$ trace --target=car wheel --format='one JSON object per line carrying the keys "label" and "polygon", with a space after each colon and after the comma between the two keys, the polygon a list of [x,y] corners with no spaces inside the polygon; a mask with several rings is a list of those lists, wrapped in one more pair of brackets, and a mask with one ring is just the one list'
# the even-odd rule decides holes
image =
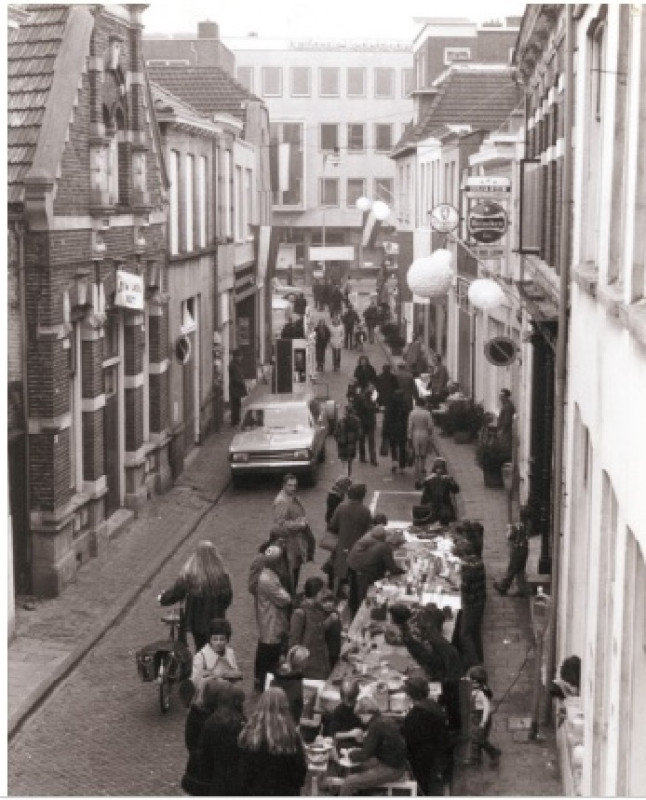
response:
{"label": "car wheel", "polygon": [[231,473],[231,483],[233,488],[237,489],[241,488],[244,484],[244,480],[242,476]]}

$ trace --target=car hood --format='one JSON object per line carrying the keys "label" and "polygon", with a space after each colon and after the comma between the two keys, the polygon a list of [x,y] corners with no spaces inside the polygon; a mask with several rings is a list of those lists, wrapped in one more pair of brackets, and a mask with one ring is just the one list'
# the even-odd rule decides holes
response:
{"label": "car hood", "polygon": [[299,449],[311,446],[313,438],[312,430],[308,428],[302,430],[292,429],[265,429],[242,432],[235,435],[230,446],[230,451],[235,452],[257,450],[268,450]]}

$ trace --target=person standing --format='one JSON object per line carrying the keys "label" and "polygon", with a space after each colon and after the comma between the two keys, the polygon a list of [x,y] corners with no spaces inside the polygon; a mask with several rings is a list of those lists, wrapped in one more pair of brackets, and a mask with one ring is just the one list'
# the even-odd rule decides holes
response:
{"label": "person standing", "polygon": [[378,393],[378,404],[383,410],[387,407],[395,391],[399,386],[396,376],[392,372],[391,364],[383,364],[381,373],[377,377],[375,383]]}
{"label": "person standing", "polygon": [[314,329],[315,337],[315,353],[317,369],[320,372],[324,371],[326,350],[331,337],[331,332],[324,320],[321,317],[318,321]]}
{"label": "person standing", "polygon": [[507,389],[501,389],[499,394],[500,408],[497,423],[497,437],[500,442],[506,446],[511,454],[512,449],[513,429],[513,422],[516,411],[514,404],[511,399],[511,392]]}
{"label": "person standing", "polygon": [[530,593],[525,572],[528,556],[529,542],[525,525],[523,521],[507,525],[507,538],[509,549],[509,560],[505,577],[499,581],[494,581],[493,586],[500,595],[506,595],[514,579],[518,582],[516,596],[528,597]]}
{"label": "person standing", "polygon": [[412,410],[414,406],[417,393],[415,382],[413,375],[404,362],[398,363],[398,370],[396,376],[399,388],[403,391],[407,403],[408,411]]}
{"label": "person standing", "polygon": [[481,764],[483,749],[490,758],[492,766],[497,766],[501,755],[501,750],[489,741],[489,737],[492,725],[492,714],[491,701],[493,694],[488,684],[488,677],[485,668],[479,665],[471,668],[467,671],[467,676],[471,682],[470,709],[470,723],[471,727],[470,744],[470,756],[464,761],[464,766],[476,766]]}
{"label": "person standing", "polygon": [[378,321],[379,315],[379,311],[373,298],[363,314],[368,334],[368,340],[370,343],[374,343],[374,331]]}
{"label": "person standing", "polygon": [[418,479],[426,474],[426,461],[428,452],[432,445],[433,423],[431,412],[425,406],[425,401],[419,397],[416,402],[416,407],[410,412],[407,423],[408,427],[407,433],[413,449],[415,460],[415,478]]}
{"label": "person standing", "polygon": [[375,368],[370,362],[368,357],[362,354],[359,358],[353,374],[361,389],[365,388],[369,383],[375,385],[377,381],[377,374]]}
{"label": "person standing", "polygon": [[301,291],[296,297],[293,302],[293,308],[295,313],[301,317],[305,315],[307,307],[307,301],[303,293]]}
{"label": "person standing", "polygon": [[234,650],[230,645],[231,631],[231,625],[227,619],[213,618],[209,625],[209,642],[193,656],[191,680],[198,691],[201,683],[211,678],[230,678],[235,674],[240,674]]}
{"label": "person standing", "polygon": [[241,688],[226,681],[218,681],[212,690],[215,695],[213,702],[214,710],[203,725],[200,742],[203,779],[209,788],[206,795],[231,797],[240,795],[242,791],[240,776],[240,753],[238,738],[245,722],[243,712],[244,694]]}
{"label": "person standing", "polygon": [[356,458],[357,444],[360,441],[362,433],[361,423],[354,410],[353,402],[348,402],[346,406],[344,415],[337,424],[335,432],[339,460],[347,463],[348,477],[352,472],[352,462]]}
{"label": "person standing", "polygon": [[331,289],[329,293],[329,309],[331,316],[339,316],[341,313],[343,305],[343,295],[339,287],[336,283]]}
{"label": "person standing", "polygon": [[288,633],[292,599],[290,594],[282,585],[279,577],[274,568],[275,563],[280,561],[283,554],[279,545],[270,545],[264,552],[264,564],[257,581],[255,596],[255,606],[258,634],[258,641],[255,658],[254,671],[254,689],[258,692],[263,692],[267,673],[275,673],[280,662],[280,657],[286,646]]}
{"label": "person standing", "polygon": [[486,573],[484,563],[475,553],[472,545],[467,543],[463,546],[460,573],[461,581],[460,591],[461,595],[461,615],[459,627],[459,644],[464,665],[467,669],[473,666],[483,664],[484,660],[482,637],[482,623],[486,601]]}
{"label": "person standing", "polygon": [[382,438],[386,440],[390,449],[392,463],[391,472],[396,472],[398,467],[403,471],[406,466],[406,447],[408,432],[408,421],[409,411],[402,389],[396,389],[385,409],[382,427]]}
{"label": "person standing", "polygon": [[283,487],[274,500],[273,504],[274,514],[274,523],[284,528],[285,532],[287,554],[290,565],[294,590],[297,590],[301,567],[303,563],[314,560],[315,542],[304,507],[296,495],[298,488],[298,481],[295,475],[287,473],[283,479]]}
{"label": "person standing", "polygon": [[407,349],[404,357],[406,365],[413,375],[413,377],[417,377],[428,370],[428,356],[426,347],[424,343],[422,334],[418,333]]}
{"label": "person standing", "polygon": [[240,424],[241,403],[243,398],[247,396],[247,389],[245,379],[242,370],[242,353],[238,350],[234,350],[229,365],[229,388],[230,410],[231,426],[235,428]]}
{"label": "person standing", "polygon": [[354,405],[356,412],[361,424],[361,435],[359,441],[359,455],[361,463],[366,463],[366,440],[367,440],[371,464],[377,466],[375,435],[377,407],[375,398],[377,393],[372,383],[369,383],[361,388],[355,400]]}
{"label": "person standing", "polygon": [[393,576],[404,574],[405,570],[398,566],[394,558],[394,552],[404,544],[404,534],[397,530],[387,531],[382,525],[376,525],[357,541],[348,554],[347,562],[350,579],[350,591],[349,604],[351,612],[355,615],[365,598],[368,590],[372,584],[388,575]]}
{"label": "person standing", "polygon": [[186,644],[186,635],[189,631],[193,637],[196,652],[202,649],[210,640],[209,626],[212,619],[225,617],[226,612],[232,601],[232,586],[230,577],[214,544],[206,539],[198,543],[195,553],[190,556],[183,566],[173,587],[161,593],[158,598],[161,605],[165,606],[185,601],[184,612],[181,619],[178,637],[180,641]]}
{"label": "person standing", "polygon": [[341,362],[341,351],[344,343],[345,329],[343,324],[338,315],[333,315],[329,328],[330,334],[330,343],[332,351],[333,370],[337,372],[339,371]]}
{"label": "person standing", "polygon": [[434,363],[429,380],[427,388],[431,392],[431,396],[430,400],[433,407],[437,407],[442,402],[446,399],[449,376],[447,368],[442,362],[442,358],[440,354],[435,354]]}
{"label": "person standing", "polygon": [[430,512],[428,523],[439,522],[445,526],[457,519],[454,497],[460,490],[459,484],[447,473],[446,459],[439,457],[434,460],[431,474],[422,480],[417,482],[416,487],[422,489],[420,505],[429,508]]}
{"label": "person standing", "polygon": [[370,511],[364,504],[367,488],[365,484],[353,484],[348,491],[348,499],[337,508],[327,528],[333,533],[337,534],[338,541],[334,556],[334,569],[337,596],[342,585],[346,584],[348,571],[347,556],[354,545],[368,530],[372,524],[372,519]]}
{"label": "person standing", "polygon": [[293,612],[290,624],[289,639],[289,648],[300,645],[308,650],[308,656],[302,668],[303,677],[308,679],[327,680],[331,671],[331,661],[327,643],[326,632],[336,622],[337,616],[335,612],[330,613],[321,601],[328,590],[323,580],[316,575],[305,580],[304,591],[305,597],[300,606]]}
{"label": "person standing", "polygon": [[345,336],[345,349],[353,349],[354,345],[354,328],[358,318],[358,316],[353,306],[348,302],[348,306],[342,317],[342,321],[344,326]]}
{"label": "person standing", "polygon": [[261,695],[254,710],[239,736],[242,794],[248,796],[299,796],[306,778],[307,766],[303,742],[292,718],[286,696],[282,689],[273,686]]}

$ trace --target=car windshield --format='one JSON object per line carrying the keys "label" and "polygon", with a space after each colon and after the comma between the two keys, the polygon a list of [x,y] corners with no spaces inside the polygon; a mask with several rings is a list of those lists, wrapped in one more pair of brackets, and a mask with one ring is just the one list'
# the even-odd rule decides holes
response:
{"label": "car windshield", "polygon": [[294,429],[309,427],[309,417],[306,409],[299,407],[269,407],[264,409],[249,409],[246,413],[243,422],[243,429],[248,430],[261,427],[267,428]]}

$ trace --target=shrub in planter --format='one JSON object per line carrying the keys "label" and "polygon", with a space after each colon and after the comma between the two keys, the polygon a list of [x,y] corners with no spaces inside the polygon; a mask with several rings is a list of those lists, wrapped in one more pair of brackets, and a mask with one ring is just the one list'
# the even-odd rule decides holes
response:
{"label": "shrub in planter", "polygon": [[483,406],[468,399],[454,401],[449,404],[447,414],[447,427],[448,431],[453,433],[457,442],[464,443],[471,441],[478,433],[485,421],[486,417]]}
{"label": "shrub in planter", "polygon": [[495,436],[490,436],[486,437],[482,437],[477,446],[475,456],[477,464],[482,468],[485,485],[492,487],[503,487],[503,482],[502,473],[501,469],[503,464],[511,461],[512,454],[508,445],[499,441]]}

